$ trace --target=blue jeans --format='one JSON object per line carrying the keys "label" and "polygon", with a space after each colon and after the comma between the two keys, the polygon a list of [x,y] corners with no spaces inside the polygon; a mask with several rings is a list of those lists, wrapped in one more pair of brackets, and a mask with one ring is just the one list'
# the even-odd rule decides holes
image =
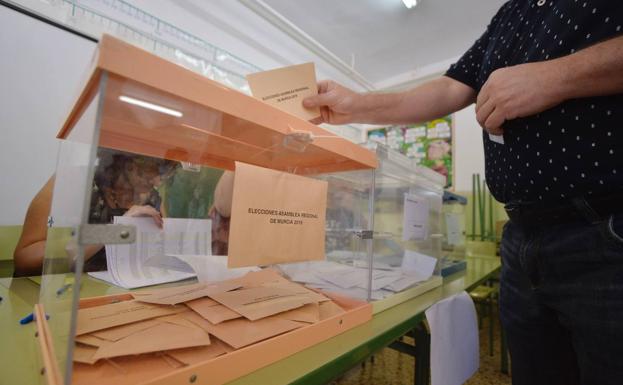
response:
{"label": "blue jeans", "polygon": [[500,296],[500,317],[508,339],[514,385],[594,385],[623,384],[623,212],[602,219],[585,212],[586,220],[573,223],[544,226],[537,223],[526,226],[511,222],[505,226],[501,247],[502,265]]}

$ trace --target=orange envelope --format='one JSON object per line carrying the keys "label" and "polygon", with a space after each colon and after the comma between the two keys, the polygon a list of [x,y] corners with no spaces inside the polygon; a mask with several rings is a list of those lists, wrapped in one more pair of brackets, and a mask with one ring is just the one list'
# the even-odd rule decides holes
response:
{"label": "orange envelope", "polygon": [[84,334],[108,328],[166,315],[174,314],[186,310],[185,306],[162,306],[139,302],[135,300],[127,301],[82,309],[78,309],[78,314],[76,330],[76,335]]}
{"label": "orange envelope", "polygon": [[161,322],[157,319],[150,319],[141,321],[115,327],[98,331],[92,333],[93,336],[110,341],[117,341],[130,335],[153,326]]}
{"label": "orange envelope", "polygon": [[219,293],[211,295],[211,298],[240,314],[252,321],[267,317],[281,312],[297,308],[314,301],[305,295],[300,295],[295,291],[277,287],[265,287],[261,286],[246,289],[242,289],[225,293]]}
{"label": "orange envelope", "polygon": [[132,294],[136,301],[148,303],[167,305],[173,305],[203,297],[208,296],[212,293],[224,292],[236,289],[243,286],[235,280],[228,280],[214,283],[200,283],[176,287],[154,290],[147,294],[140,294],[136,295]]}
{"label": "orange envelope", "polygon": [[210,340],[209,336],[205,331],[198,327],[191,328],[172,323],[164,322],[138,332],[111,344],[100,347],[92,358],[97,359],[138,354],[189,347],[210,345]]}
{"label": "orange envelope", "polygon": [[321,321],[334,316],[337,315],[341,314],[345,312],[341,307],[334,302],[332,301],[328,301],[320,304],[319,307],[320,315],[320,319]]}
{"label": "orange envelope", "polygon": [[325,218],[327,202],[327,182],[310,178],[236,162],[229,240],[228,267],[238,267],[275,264],[289,262],[311,260],[323,260],[325,256]]}
{"label": "orange envelope", "polygon": [[248,273],[241,277],[231,280],[240,284],[244,288],[263,286],[269,284],[276,284],[286,282],[292,282],[287,279],[283,277],[280,273],[273,269],[269,268],[266,268],[261,270]]}
{"label": "orange envelope", "polygon": [[211,344],[208,346],[193,347],[166,351],[166,354],[185,365],[190,365],[210,359],[227,353],[233,351],[233,349],[216,338],[211,338]]}
{"label": "orange envelope", "polygon": [[217,324],[225,321],[242,317],[243,316],[239,314],[216,301],[209,298],[200,298],[198,299],[186,302],[187,306],[212,323]]}
{"label": "orange envelope", "polygon": [[195,313],[183,313],[188,319],[219,339],[236,349],[249,345],[304,326],[305,324],[294,321],[280,319],[273,317],[266,318],[256,321],[250,321],[243,318],[232,320],[215,325],[204,319]]}
{"label": "orange envelope", "polygon": [[314,63],[309,63],[291,66],[250,74],[246,76],[248,82],[253,96],[265,102],[300,118],[306,120],[311,120],[320,116],[320,112],[318,108],[309,109],[302,106],[302,100],[306,97],[316,95],[318,90],[316,80]]}
{"label": "orange envelope", "polygon": [[319,304],[315,303],[311,303],[303,306],[299,308],[284,312],[276,315],[275,317],[295,321],[310,323],[315,323],[320,321],[320,315]]}
{"label": "orange envelope", "polygon": [[93,335],[87,334],[84,335],[76,336],[75,341],[84,345],[86,345],[94,347],[100,347],[112,343],[112,341],[107,340],[99,338]]}
{"label": "orange envelope", "polygon": [[73,361],[88,364],[93,364],[97,361],[94,358],[94,356],[97,351],[97,347],[90,346],[78,344],[74,346],[73,357]]}

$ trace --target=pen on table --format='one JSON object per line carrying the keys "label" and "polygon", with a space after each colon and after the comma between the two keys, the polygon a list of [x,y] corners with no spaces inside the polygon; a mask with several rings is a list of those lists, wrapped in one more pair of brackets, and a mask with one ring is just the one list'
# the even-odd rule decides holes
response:
{"label": "pen on table", "polygon": [[72,284],[70,283],[66,283],[68,284],[65,284],[56,291],[56,295],[59,296],[61,295],[70,288]]}
{"label": "pen on table", "polygon": [[[29,314],[21,319],[20,319],[19,323],[22,325],[28,324],[34,320],[34,313],[31,313]],[[46,314],[46,320],[49,319],[49,315]]]}

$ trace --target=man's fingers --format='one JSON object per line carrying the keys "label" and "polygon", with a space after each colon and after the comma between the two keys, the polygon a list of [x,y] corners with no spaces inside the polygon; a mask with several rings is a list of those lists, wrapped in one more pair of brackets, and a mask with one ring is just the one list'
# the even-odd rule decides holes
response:
{"label": "man's fingers", "polygon": [[163,226],[163,220],[160,214],[159,213],[155,213],[157,214],[151,215],[151,216],[158,227],[162,228]]}
{"label": "man's fingers", "polygon": [[484,128],[485,123],[489,117],[496,107],[494,102],[490,99],[489,98],[478,110],[478,105],[477,107],[476,116],[477,120],[481,126],[482,127]]}
{"label": "man's fingers", "polygon": [[320,94],[308,97],[303,100],[303,106],[307,108],[312,108],[330,105],[333,98],[333,94],[325,93]]}
{"label": "man's fingers", "polygon": [[495,109],[489,116],[486,120],[484,125],[485,131],[495,134],[494,130],[499,130],[505,120],[503,113],[499,109]]}
{"label": "man's fingers", "polygon": [[321,94],[327,92],[330,88],[331,81],[329,80],[322,80],[317,83],[318,90],[318,94]]}
{"label": "man's fingers", "polygon": [[481,89],[477,96],[476,103],[476,112],[478,112],[486,103],[489,99],[490,95],[489,96],[488,82],[486,82]]}
{"label": "man's fingers", "polygon": [[489,133],[493,135],[502,135],[504,131],[502,126],[499,127],[491,129],[488,130]]}

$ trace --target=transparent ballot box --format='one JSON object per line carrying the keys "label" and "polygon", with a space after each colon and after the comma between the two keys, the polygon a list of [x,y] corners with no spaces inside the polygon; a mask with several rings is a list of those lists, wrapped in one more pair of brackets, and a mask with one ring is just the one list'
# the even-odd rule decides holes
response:
{"label": "transparent ballot box", "polygon": [[442,218],[443,240],[442,244],[443,256],[441,265],[443,277],[466,268],[466,263],[465,259],[466,253],[466,233],[465,228],[466,224],[465,209],[468,199],[460,195],[445,191],[443,198],[443,214]]}
{"label": "transparent ballot box", "polygon": [[373,302],[376,313],[441,285],[439,261],[441,254],[441,212],[444,177],[428,169],[415,166],[411,159],[383,145],[375,144],[373,148],[380,163],[372,181],[364,170],[330,174],[327,214],[326,261],[315,261],[280,265],[281,269],[292,279],[314,288],[337,293]]}
{"label": "transparent ballot box", "polygon": [[375,173],[374,242],[373,271],[375,278],[372,285],[373,299],[378,300],[373,304],[376,312],[419,295],[441,285],[440,269],[441,247],[441,201],[445,177],[427,168],[416,166],[414,160],[386,146],[376,143],[375,150],[380,163]]}
{"label": "transparent ballot box", "polygon": [[372,204],[370,193],[377,161],[375,154],[296,117],[109,36],[102,37],[89,76],[59,134],[61,143],[55,175],[39,302],[34,309],[45,377],[49,384],[126,384],[225,383],[369,320],[373,309],[366,301],[344,295],[313,290],[289,278],[278,266],[291,262],[327,264],[326,252],[343,251],[371,258]]}

